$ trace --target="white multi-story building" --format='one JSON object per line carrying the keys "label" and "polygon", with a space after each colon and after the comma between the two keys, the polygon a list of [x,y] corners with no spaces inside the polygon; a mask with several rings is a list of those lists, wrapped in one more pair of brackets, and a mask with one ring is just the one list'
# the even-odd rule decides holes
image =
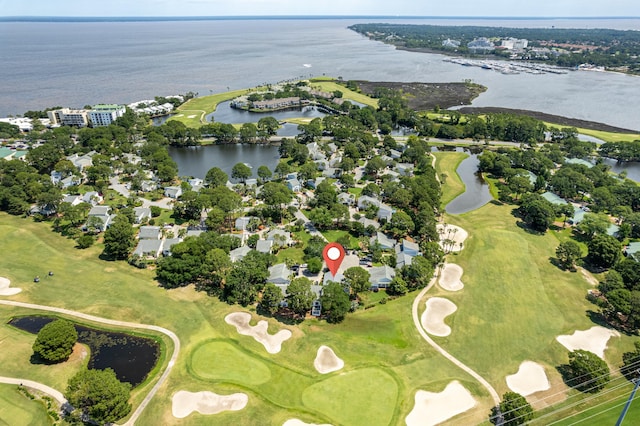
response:
{"label": "white multi-story building", "polygon": [[508,50],[522,51],[523,50],[528,47],[528,41],[529,40],[525,39],[507,38],[509,39],[505,39],[501,40],[501,47],[502,47]]}
{"label": "white multi-story building", "polygon": [[98,104],[88,111],[89,119],[93,127],[103,126],[107,126],[111,124],[118,118],[123,116],[126,110],[126,107],[122,105],[112,104]]}
{"label": "white multi-story building", "polygon": [[47,114],[50,120],[52,125],[64,125],[82,127],[86,127],[88,124],[88,116],[87,111],[83,109],[77,110],[72,110],[68,108],[63,108],[61,109],[48,111]]}

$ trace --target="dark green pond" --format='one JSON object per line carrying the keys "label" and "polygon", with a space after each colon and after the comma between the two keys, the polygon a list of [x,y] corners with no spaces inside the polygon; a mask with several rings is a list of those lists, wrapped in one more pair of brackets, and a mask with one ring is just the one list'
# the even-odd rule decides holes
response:
{"label": "dark green pond", "polygon": [[[129,383],[134,387],[142,383],[156,364],[160,355],[160,349],[158,343],[152,339],[130,335],[125,333],[106,331],[75,324],[78,335],[78,341],[89,346],[91,354],[88,365],[88,369],[99,369],[112,368],[120,381]],[[25,331],[35,334],[45,325],[54,320],[54,318],[43,316],[27,316],[13,318],[8,324]]]}

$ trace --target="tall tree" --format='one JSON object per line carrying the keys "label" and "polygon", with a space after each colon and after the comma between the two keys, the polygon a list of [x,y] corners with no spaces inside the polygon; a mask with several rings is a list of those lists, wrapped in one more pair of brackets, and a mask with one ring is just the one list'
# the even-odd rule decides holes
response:
{"label": "tall tree", "polygon": [[233,179],[238,179],[243,183],[251,176],[252,172],[250,167],[243,163],[238,163],[233,166],[231,175]]}
{"label": "tall tree", "polygon": [[348,268],[344,273],[344,276],[348,285],[350,286],[353,293],[360,293],[368,290],[370,286],[369,280],[370,276],[369,272],[363,268],[358,266]]}
{"label": "tall tree", "polygon": [[307,312],[311,309],[314,298],[315,300],[315,296],[311,289],[311,281],[305,277],[299,277],[292,280],[287,289],[287,294],[286,298],[289,306],[297,315],[304,317]]}
{"label": "tall tree", "polygon": [[610,371],[606,362],[593,353],[585,350],[576,350],[569,353],[569,363],[566,367],[566,372],[565,376],[567,385],[575,388],[583,392],[592,393],[597,393],[606,386],[610,379],[609,375]]}
{"label": "tall tree", "polygon": [[56,363],[66,360],[71,355],[73,347],[78,339],[78,334],[72,322],[62,319],[58,319],[47,324],[39,331],[36,339],[33,345],[33,352],[48,362]]}
{"label": "tall tree", "polygon": [[135,230],[125,215],[117,215],[110,227],[105,231],[104,238],[104,253],[107,257],[115,259],[126,259],[133,248],[135,241]]}
{"label": "tall tree", "polygon": [[98,370],[84,370],[79,372],[69,380],[65,395],[71,405],[95,422],[99,424],[112,423],[128,415],[132,408],[129,402],[131,384],[119,382],[112,369]]}
{"label": "tall tree", "polygon": [[582,256],[582,252],[580,246],[576,242],[571,240],[567,240],[567,241],[560,243],[556,250],[556,256],[558,260],[563,268],[573,270],[575,266],[576,261]]}
{"label": "tall tree", "polygon": [[328,322],[333,323],[338,323],[343,321],[350,308],[350,304],[349,297],[344,290],[343,286],[339,283],[335,282],[328,282],[330,283],[323,287],[323,292],[321,298],[321,302],[323,314],[325,315]]}
{"label": "tall tree", "polygon": [[228,176],[223,170],[218,167],[212,167],[207,173],[204,180],[205,184],[210,187],[213,188],[226,185],[228,180]]}
{"label": "tall tree", "polygon": [[525,424],[532,420],[534,412],[533,409],[526,399],[520,394],[513,392],[507,392],[503,395],[502,400],[498,406],[493,408],[491,412],[490,419],[491,423],[498,425],[512,426]]}

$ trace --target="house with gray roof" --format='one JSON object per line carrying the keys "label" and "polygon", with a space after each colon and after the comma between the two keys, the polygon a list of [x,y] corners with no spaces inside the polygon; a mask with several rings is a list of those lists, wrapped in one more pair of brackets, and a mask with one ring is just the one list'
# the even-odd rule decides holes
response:
{"label": "house with gray roof", "polygon": [[396,244],[396,240],[387,236],[387,235],[383,233],[378,231],[370,240],[370,244],[373,245],[377,244],[384,250],[393,250]]}
{"label": "house with gray roof", "polygon": [[88,217],[95,218],[100,221],[100,226],[95,227],[99,230],[103,232],[108,228],[110,224],[112,219],[116,215],[110,215],[110,206],[95,206],[91,208],[88,214]]}
{"label": "house with gray roof", "polygon": [[292,191],[295,192],[300,192],[301,190],[301,185],[300,181],[296,178],[292,178],[294,179],[288,179],[286,182],[287,187]]}
{"label": "house with gray roof", "polygon": [[136,207],[133,209],[134,213],[134,219],[136,224],[140,224],[142,222],[146,219],[150,219],[152,217],[151,213],[151,209],[147,207]]}
{"label": "house with gray roof", "polygon": [[273,244],[280,247],[285,246],[289,246],[293,244],[293,241],[291,237],[291,233],[280,229],[273,229],[267,233],[266,240],[273,240]]}
{"label": "house with gray roof", "polygon": [[162,246],[162,250],[163,256],[171,256],[172,252],[171,251],[172,246],[173,246],[183,241],[182,238],[169,238],[165,239]]}
{"label": "house with gray roof", "polygon": [[246,246],[242,246],[230,251],[229,256],[230,256],[230,260],[233,262],[241,261],[252,249],[248,246],[244,245]]}
{"label": "house with gray roof", "polygon": [[134,254],[143,257],[148,257],[157,258],[162,250],[163,241],[161,240],[141,239],[138,243],[134,251]]}
{"label": "house with gray roof", "polygon": [[344,192],[342,192],[337,195],[337,199],[339,203],[350,206],[355,204],[355,195],[350,193]]}
{"label": "house with gray roof", "polygon": [[390,157],[393,159],[398,159],[402,156],[402,152],[401,152],[397,150],[391,149],[390,152]]}
{"label": "house with gray roof", "polygon": [[405,266],[410,266],[412,263],[414,256],[409,255],[404,252],[401,252],[396,254],[396,268],[399,269],[403,268]]}
{"label": "house with gray roof", "polygon": [[308,186],[313,189],[317,189],[318,186],[325,180],[326,180],[326,177],[318,177],[314,179],[309,179],[307,182],[307,186]]}
{"label": "house with gray roof", "polygon": [[360,223],[366,228],[369,226],[371,226],[377,229],[380,227],[380,223],[378,221],[374,220],[368,219],[364,216],[363,216],[357,221]]}
{"label": "house with gray roof", "polygon": [[336,282],[341,283],[343,282],[345,278],[343,274],[342,273],[338,273],[334,276],[330,271],[324,274],[323,281],[323,285],[327,285],[330,282]]}
{"label": "house with gray roof", "polygon": [[72,204],[70,205],[75,206],[83,202],[81,196],[79,195],[65,195],[62,200],[62,202]]}
{"label": "house with gray roof", "polygon": [[291,281],[291,270],[287,267],[285,263],[278,263],[268,268],[269,273],[269,277],[267,279],[267,283],[271,283],[275,284],[279,286],[288,286]]}
{"label": "house with gray roof", "polygon": [[59,185],[60,185],[63,190],[72,186],[77,186],[81,184],[82,183],[82,179],[76,176],[72,175],[69,176],[64,178],[59,181]]}
{"label": "house with gray roof", "polygon": [[376,198],[365,195],[358,197],[357,203],[357,207],[360,209],[365,209],[371,205],[378,207],[382,204],[380,200]]}
{"label": "house with gray roof", "polygon": [[398,173],[403,176],[412,176],[415,168],[413,164],[409,163],[399,163],[397,164],[396,164],[395,168]]}
{"label": "house with gray roof", "polygon": [[387,265],[382,265],[384,266],[370,268],[369,272],[370,274],[370,283],[373,288],[387,288],[393,279],[395,277],[396,273],[394,269]]}
{"label": "house with gray roof", "polygon": [[387,222],[391,220],[392,216],[395,211],[392,207],[386,204],[382,203],[381,203],[378,208],[377,216],[379,220],[386,220]]}
{"label": "house with gray roof", "polygon": [[409,240],[405,238],[396,246],[396,252],[398,255],[401,251],[411,256],[416,256],[420,255],[419,246],[418,244]]}
{"label": "house with gray roof", "polygon": [[265,253],[271,253],[271,252],[274,242],[273,240],[258,240],[256,245],[256,249],[258,252]]}
{"label": "house with gray roof", "polygon": [[164,188],[164,195],[167,197],[175,199],[179,198],[182,194],[182,188],[177,186],[170,186]]}
{"label": "house with gray roof", "polygon": [[82,198],[83,202],[85,202],[94,206],[95,206],[102,203],[104,199],[103,198],[98,192],[94,191],[89,191],[84,194]]}
{"label": "house with gray roof", "polygon": [[240,230],[246,230],[251,220],[256,218],[252,216],[243,216],[238,218],[237,218],[234,225],[235,229]]}
{"label": "house with gray roof", "polygon": [[142,240],[144,239],[153,240],[160,240],[162,235],[161,227],[157,226],[141,226],[139,233],[138,238]]}

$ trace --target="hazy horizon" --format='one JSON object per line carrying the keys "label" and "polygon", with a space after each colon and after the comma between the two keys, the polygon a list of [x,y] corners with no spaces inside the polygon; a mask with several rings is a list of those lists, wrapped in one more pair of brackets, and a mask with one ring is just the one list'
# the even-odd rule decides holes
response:
{"label": "hazy horizon", "polygon": [[453,5],[441,2],[417,2],[413,0],[396,0],[392,3],[385,0],[326,0],[322,2],[301,2],[297,0],[237,0],[233,2],[226,0],[135,0],[111,0],[106,7],[83,0],[60,0],[53,2],[49,0],[0,0],[0,17],[146,17],[225,17],[311,17],[315,16],[334,17],[400,17],[415,18],[419,17],[438,18],[589,18],[627,18],[640,16],[640,3],[636,0],[610,0],[606,2],[583,0],[538,0],[534,2],[518,3],[511,0],[486,0],[479,2],[472,0],[462,0]]}

